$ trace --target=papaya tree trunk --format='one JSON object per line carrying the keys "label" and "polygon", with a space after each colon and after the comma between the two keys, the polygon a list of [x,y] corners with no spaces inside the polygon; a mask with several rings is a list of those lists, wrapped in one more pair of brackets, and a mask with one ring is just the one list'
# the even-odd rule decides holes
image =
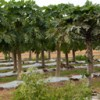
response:
{"label": "papaya tree trunk", "polygon": [[92,42],[87,40],[86,43],[86,47],[87,49],[86,54],[88,66],[87,68],[88,80],[88,84],[90,87],[92,83],[92,79],[91,74],[93,71],[93,55],[92,46]]}
{"label": "papaya tree trunk", "polygon": [[43,51],[42,49],[41,54],[42,65],[43,69],[45,66],[45,62],[44,53],[44,49]]}
{"label": "papaya tree trunk", "polygon": [[8,59],[7,57],[8,57],[6,52],[5,54],[4,52],[4,56],[5,60],[9,60]]}
{"label": "papaya tree trunk", "polygon": [[32,53],[30,49],[29,54],[29,60],[32,60]]}
{"label": "papaya tree trunk", "polygon": [[60,76],[60,72],[61,62],[61,53],[60,48],[60,44],[58,42],[57,47],[57,67],[56,72],[56,76]]}
{"label": "papaya tree trunk", "polygon": [[13,72],[17,72],[17,60],[16,51],[13,51],[12,53],[13,57],[14,67]]}
{"label": "papaya tree trunk", "polygon": [[51,57],[51,53],[52,52],[48,51],[48,58],[50,61]]}
{"label": "papaya tree trunk", "polygon": [[75,50],[73,48],[72,53],[72,61],[75,62],[76,61],[75,56]]}
{"label": "papaya tree trunk", "polygon": [[8,52],[8,59],[10,62],[10,56],[11,58],[10,52]]}
{"label": "papaya tree trunk", "polygon": [[19,49],[17,53],[18,53],[18,79],[20,79],[20,75],[22,71],[22,67],[21,60],[21,53]]}
{"label": "papaya tree trunk", "polygon": [[39,61],[39,52],[36,52],[36,63],[40,62]]}
{"label": "papaya tree trunk", "polygon": [[68,54],[66,51],[65,55],[66,67],[70,66],[69,65]]}

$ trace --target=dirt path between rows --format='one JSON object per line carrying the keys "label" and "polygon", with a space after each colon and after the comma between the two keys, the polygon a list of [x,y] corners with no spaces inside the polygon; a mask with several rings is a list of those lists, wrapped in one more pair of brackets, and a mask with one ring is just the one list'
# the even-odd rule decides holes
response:
{"label": "dirt path between rows", "polygon": [[[100,50],[94,50],[93,53],[95,57],[96,58],[100,58]],[[24,52],[26,53],[22,53],[22,59],[26,59],[29,58],[29,52]],[[78,51],[77,50],[76,55],[84,55],[86,51],[84,50],[82,51]],[[52,52],[51,55],[52,58],[56,58],[57,55],[56,52]],[[4,59],[4,54],[2,53],[0,53],[0,59]],[[36,53],[32,53],[32,58],[34,59],[36,55],[34,54]],[[68,54],[70,58],[71,56],[72,58],[72,52],[71,52]],[[65,56],[62,52],[61,55],[62,57],[66,57]],[[46,51],[45,54],[46,58],[48,54]]]}
{"label": "dirt path between rows", "polygon": [[0,100],[12,100],[13,94],[13,92],[16,90],[13,89],[9,89],[11,90],[0,90]]}

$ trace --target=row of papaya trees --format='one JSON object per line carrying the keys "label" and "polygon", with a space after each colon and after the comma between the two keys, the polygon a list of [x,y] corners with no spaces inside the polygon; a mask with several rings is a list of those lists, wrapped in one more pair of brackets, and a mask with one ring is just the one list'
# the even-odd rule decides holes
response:
{"label": "row of papaya trees", "polygon": [[[80,50],[86,49],[86,54],[88,66],[88,70],[87,70],[89,81],[90,86],[92,82],[91,75],[92,71],[93,73],[93,49],[99,48],[100,44],[100,5],[98,4],[92,4],[92,2],[88,1],[82,6],[75,6],[72,4],[64,4],[52,5],[41,7],[40,7],[32,0],[21,0],[17,1],[13,0],[8,1],[8,2],[4,0],[0,0],[0,51],[3,52],[10,52],[13,54],[14,66],[14,71],[18,71],[19,76],[22,70],[21,57],[21,53],[28,51],[32,51],[36,53],[37,57],[41,51],[42,59],[42,64],[43,68],[45,66],[44,59],[44,51],[52,52],[53,51],[57,51],[57,66],[56,75],[58,76],[60,75],[61,55],[61,51],[65,54],[66,62],[67,66],[69,66],[68,59],[68,53],[69,53],[71,49],[75,55],[75,51]],[[18,66],[17,63],[17,59],[18,61]]]}

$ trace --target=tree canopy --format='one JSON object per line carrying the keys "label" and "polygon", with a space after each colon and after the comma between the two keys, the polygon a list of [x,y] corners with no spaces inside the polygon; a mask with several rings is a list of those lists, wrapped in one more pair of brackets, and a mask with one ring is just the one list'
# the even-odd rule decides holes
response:
{"label": "tree canopy", "polygon": [[92,2],[88,1],[82,6],[75,6],[72,4],[65,4],[51,5],[43,7],[38,7],[33,0],[21,0],[17,1],[15,0],[11,0],[7,2],[5,0],[1,0],[0,3],[0,51],[5,52],[12,52],[16,51],[20,60],[21,60],[21,53],[27,51],[31,50],[37,52],[42,52],[42,56],[44,55],[43,52],[46,51],[53,51],[57,50],[57,62],[58,60],[57,67],[59,71],[60,67],[60,51],[64,51],[62,52],[67,53],[71,50],[81,50],[86,49],[87,51],[87,56],[88,64],[89,68],[88,69],[89,74],[91,74],[93,66],[93,58],[92,49],[98,48],[99,50],[100,46],[100,5],[98,4],[92,4]]}

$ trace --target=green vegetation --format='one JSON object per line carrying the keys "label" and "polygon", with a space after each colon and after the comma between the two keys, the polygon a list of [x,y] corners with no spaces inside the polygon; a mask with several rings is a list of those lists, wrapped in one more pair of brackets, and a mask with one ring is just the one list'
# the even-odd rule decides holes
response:
{"label": "green vegetation", "polygon": [[93,81],[93,85],[92,86],[93,90],[100,90],[100,77],[96,78],[94,78]]}
{"label": "green vegetation", "polygon": [[82,55],[79,55],[75,56],[75,59],[79,61],[83,60],[86,61],[86,56]]}
{"label": "green vegetation", "polygon": [[61,72],[61,76],[74,75],[80,75],[78,74],[85,75],[86,73],[86,69],[80,69],[82,70],[78,69],[74,69],[74,70],[62,71]]}
{"label": "green vegetation", "polygon": [[17,76],[10,76],[12,77],[8,77],[0,78],[0,82],[3,83],[9,82],[13,81],[17,79]]}
{"label": "green vegetation", "polygon": [[39,74],[34,73],[34,75],[31,71],[31,73],[27,75],[23,75],[23,78],[22,78],[24,82],[16,91],[14,94],[14,96],[13,100],[58,100],[59,97],[59,100],[66,100],[67,97],[67,100],[72,100],[74,97],[74,100],[83,100],[87,98],[89,99],[91,95],[91,91],[87,86],[85,82],[81,83],[82,84],[77,84],[77,85],[73,82],[68,82],[64,84],[66,85],[59,87],[61,86],[56,86],[56,87],[48,85],[49,83],[48,84],[43,82],[42,79],[43,81],[43,76],[42,76]]}
{"label": "green vegetation", "polygon": [[5,73],[6,72],[13,71],[10,69],[6,70],[0,70],[0,73]]}
{"label": "green vegetation", "polygon": [[[73,56],[73,61],[75,61],[75,53],[77,50],[81,50],[85,49],[87,50],[86,54],[86,58],[88,65],[92,68],[88,68],[89,72],[88,70],[89,76],[93,71],[93,55],[92,50],[98,47],[100,44],[99,45],[100,39],[100,32],[99,34],[100,26],[100,17],[99,13],[100,5],[98,4],[92,4],[92,2],[88,1],[82,6],[75,6],[72,4],[65,4],[51,5],[43,7],[39,7],[33,0],[22,0],[18,1],[12,0],[8,1],[2,0],[0,2],[0,17],[1,21],[0,26],[1,26],[0,33],[0,51],[4,52],[6,55],[12,53],[14,62],[14,72],[18,71],[18,75],[19,77],[22,70],[21,57],[21,53],[28,51],[30,52],[30,56],[31,58],[31,53],[32,51],[36,53],[36,60],[38,63],[39,55],[40,53],[41,55],[42,66],[43,68],[45,64],[44,59],[45,61],[45,51],[49,52],[57,51],[57,66],[56,75],[59,76],[60,74],[61,56],[61,52],[62,50],[65,55],[66,66],[70,66],[69,65],[68,53],[72,50]],[[81,57],[76,57],[76,59],[81,60],[85,59],[84,57],[80,56]],[[49,57],[50,59],[50,54]]]}
{"label": "green vegetation", "polygon": [[[45,59],[48,57],[45,57],[45,51],[50,52],[56,51],[57,53],[56,64],[57,62],[56,68],[56,72],[52,72],[48,74],[42,75],[30,73],[25,75],[23,75],[22,79],[24,82],[18,89],[15,94],[14,99],[15,100],[66,100],[66,98],[69,100],[73,100],[73,98],[76,100],[83,100],[91,96],[91,90],[86,86],[87,81],[82,83],[76,85],[75,83],[71,82],[66,83],[65,85],[61,87],[57,87],[57,88],[49,86],[42,81],[38,81],[43,79],[46,75],[49,76],[49,75],[64,76],[75,74],[80,74],[87,75],[88,79],[89,86],[99,86],[98,82],[92,84],[92,79],[91,75],[94,71],[98,72],[100,69],[95,67],[93,71],[93,49],[95,50],[97,47],[99,50],[100,44],[100,4],[91,4],[93,3],[87,0],[85,4],[82,6],[75,6],[72,4],[65,4],[51,5],[43,7],[39,7],[34,1],[35,0],[11,0],[7,2],[6,0],[0,0],[0,52],[2,52],[6,54],[6,58],[5,59],[7,58],[7,54],[9,53],[9,58],[11,52],[13,56],[14,66],[13,71],[18,73],[19,78],[22,71],[22,63],[21,53],[28,51],[30,52],[30,60],[31,58],[31,54],[32,50],[36,55],[36,61],[37,63],[40,58],[42,63],[42,68],[45,68]],[[65,54],[65,58],[66,66],[69,67],[69,60],[68,53],[72,50],[73,57],[73,61],[78,60],[86,60],[87,64],[87,70],[85,69],[75,69],[63,71],[60,71],[61,63],[61,51]],[[14,76],[10,77],[0,78],[0,82],[7,82],[12,81],[17,79],[17,76]],[[85,57],[80,55],[75,57],[75,52],[78,50],[84,50],[82,49],[86,49]],[[2,71],[0,71],[1,72],[9,72],[6,70]],[[23,69],[24,70],[26,71],[26,69]],[[41,54],[41,56],[38,55]],[[49,57],[50,59],[50,54]]]}

